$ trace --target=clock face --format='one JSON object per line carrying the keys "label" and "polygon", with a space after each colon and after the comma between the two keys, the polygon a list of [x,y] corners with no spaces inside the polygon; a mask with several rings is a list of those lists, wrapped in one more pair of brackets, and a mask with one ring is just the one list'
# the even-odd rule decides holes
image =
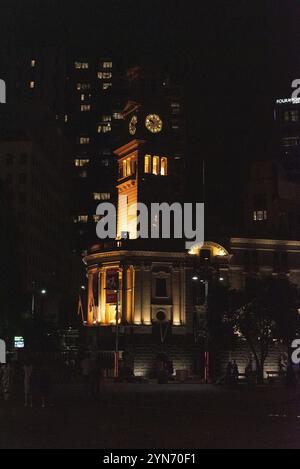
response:
{"label": "clock face", "polygon": [[151,114],[146,117],[146,119],[145,124],[147,129],[151,132],[154,133],[158,133],[162,131],[163,125],[162,119],[161,119],[159,115],[153,114]]}
{"label": "clock face", "polygon": [[129,132],[131,135],[135,135],[137,129],[136,128],[136,127],[138,120],[136,115],[134,115],[131,119],[129,123]]}

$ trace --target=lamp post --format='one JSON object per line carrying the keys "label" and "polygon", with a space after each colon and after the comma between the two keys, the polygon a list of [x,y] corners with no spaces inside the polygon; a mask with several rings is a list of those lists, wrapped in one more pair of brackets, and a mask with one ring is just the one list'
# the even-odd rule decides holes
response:
{"label": "lamp post", "polygon": [[205,299],[204,303],[206,318],[205,332],[204,363],[204,375],[205,383],[207,384],[209,383],[210,367],[210,360],[209,343],[208,322],[208,303],[209,285],[209,281],[206,279],[202,279],[197,275],[196,275],[191,278],[195,282],[199,282],[200,284],[204,284],[205,292]]}

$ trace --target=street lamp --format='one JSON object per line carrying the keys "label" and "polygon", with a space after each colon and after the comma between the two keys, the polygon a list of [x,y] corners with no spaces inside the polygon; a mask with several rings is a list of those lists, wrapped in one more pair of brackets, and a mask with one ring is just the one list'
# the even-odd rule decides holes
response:
{"label": "street lamp", "polygon": [[42,289],[41,292],[42,295],[46,295],[47,293],[46,289]]}
{"label": "street lamp", "polygon": [[192,280],[196,282],[197,281],[205,285],[205,300],[204,304],[206,313],[206,321],[205,342],[204,363],[204,375],[205,383],[208,384],[209,380],[210,357],[209,346],[208,325],[208,303],[209,285],[209,281],[206,279],[201,279],[197,276],[196,275],[192,277]]}

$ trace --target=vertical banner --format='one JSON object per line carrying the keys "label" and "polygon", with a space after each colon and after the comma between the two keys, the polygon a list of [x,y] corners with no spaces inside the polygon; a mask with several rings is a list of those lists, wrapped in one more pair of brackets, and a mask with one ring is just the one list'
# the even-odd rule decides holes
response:
{"label": "vertical banner", "polygon": [[106,303],[109,304],[116,304],[117,302],[117,298],[119,287],[119,269],[117,268],[113,268],[115,269],[110,269],[106,271]]}

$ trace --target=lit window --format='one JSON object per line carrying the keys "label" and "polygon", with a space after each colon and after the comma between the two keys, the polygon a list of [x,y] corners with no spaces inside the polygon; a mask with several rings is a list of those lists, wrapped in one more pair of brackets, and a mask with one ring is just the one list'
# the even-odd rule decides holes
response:
{"label": "lit window", "polygon": [[93,215],[93,219],[95,223],[98,223],[101,219],[101,215]]}
{"label": "lit window", "polygon": [[102,121],[105,122],[111,122],[112,119],[110,115],[103,115],[102,117]]}
{"label": "lit window", "polygon": [[110,61],[106,61],[104,62],[103,63],[103,69],[111,69],[113,67],[113,63]]}
{"label": "lit window", "polygon": [[30,81],[30,88],[33,89],[35,88],[35,81]]}
{"label": "lit window", "polygon": [[300,144],[300,137],[298,136],[294,136],[296,137],[286,137],[282,139],[282,145],[285,147],[290,147],[299,146]]}
{"label": "lit window", "polygon": [[121,113],[116,112],[113,114],[113,118],[116,120],[123,120],[123,114]]}
{"label": "lit window", "polygon": [[112,83],[103,83],[102,88],[104,91],[107,90],[112,87]]}
{"label": "lit window", "polygon": [[75,224],[76,223],[87,223],[88,221],[88,215],[79,215],[73,218]]}
{"label": "lit window", "polygon": [[90,160],[88,159],[76,159],[75,162],[75,166],[78,167],[83,167],[89,164]]}
{"label": "lit window", "polygon": [[266,210],[258,210],[253,212],[253,220],[258,222],[265,221],[268,219],[268,215]]}
{"label": "lit window", "polygon": [[37,60],[33,59],[31,61],[31,66],[33,69],[36,65],[36,61]]}
{"label": "lit window", "polygon": [[145,158],[144,172],[147,174],[151,173],[151,157],[150,155],[146,155]]}
{"label": "lit window", "polygon": [[109,123],[104,124],[106,125],[99,125],[98,128],[98,133],[106,133],[111,132],[112,128],[111,129],[111,124]]}
{"label": "lit window", "polygon": [[65,115],[64,118],[65,123],[69,122],[68,121],[68,115]]}
{"label": "lit window", "polygon": [[81,101],[85,101],[85,94],[81,94],[81,98],[80,96]]}
{"label": "lit window", "polygon": [[160,174],[163,176],[167,176],[168,172],[168,162],[167,158],[163,157],[162,159],[161,157],[161,167]]}
{"label": "lit window", "polygon": [[284,112],[284,121],[287,122],[299,122],[299,111],[297,110],[289,110]]}
{"label": "lit window", "polygon": [[132,173],[131,158],[127,158],[129,159],[123,160],[122,165],[122,177],[129,177]]}
{"label": "lit window", "polygon": [[174,102],[172,103],[171,104],[171,112],[173,115],[177,115],[180,114],[181,108],[180,103]]}
{"label": "lit window", "polygon": [[112,77],[112,73],[110,72],[98,72],[97,76],[98,76],[99,79],[103,79],[110,80]]}
{"label": "lit window", "polygon": [[130,176],[131,174],[131,160],[130,158],[126,160],[127,166],[127,176]]}
{"label": "lit window", "polygon": [[91,109],[91,105],[87,104],[83,105],[81,105],[81,112],[89,112]]}
{"label": "lit window", "polygon": [[94,193],[93,196],[94,196],[94,200],[110,200],[111,196],[111,194],[109,193]]}
{"label": "lit window", "polygon": [[80,141],[79,139],[80,144],[85,145],[90,143],[90,138],[88,137],[80,137]]}
{"label": "lit window", "polygon": [[89,67],[89,63],[87,62],[75,62],[75,67],[76,69],[81,70],[88,69]]}
{"label": "lit window", "polygon": [[126,160],[124,160],[123,163],[123,177],[126,177],[127,175],[127,169]]}
{"label": "lit window", "polygon": [[158,175],[159,173],[159,162],[160,158],[158,156],[154,156],[153,159],[153,164],[152,171],[154,175]]}
{"label": "lit window", "polygon": [[77,83],[77,86],[76,87],[78,91],[81,91],[90,90],[91,86],[89,83]]}

